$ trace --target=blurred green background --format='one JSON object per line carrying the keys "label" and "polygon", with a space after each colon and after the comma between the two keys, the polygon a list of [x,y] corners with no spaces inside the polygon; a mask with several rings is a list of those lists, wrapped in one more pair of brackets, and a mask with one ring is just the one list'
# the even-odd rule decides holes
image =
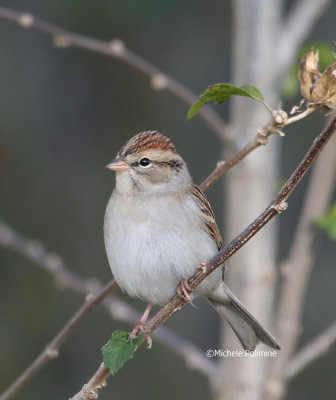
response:
{"label": "blurred green background", "polygon": [[[199,183],[212,169],[220,156],[220,141],[198,117],[186,123],[187,106],[167,92],[155,92],[150,88],[149,79],[129,66],[110,58],[71,47],[61,50],[52,45],[51,38],[31,29],[24,29],[11,22],[0,19],[0,216],[15,229],[25,235],[42,241],[48,250],[58,252],[74,272],[84,277],[97,277],[106,283],[111,277],[103,243],[102,226],[105,207],[114,185],[114,176],[104,168],[129,137],[142,130],[156,129],[170,137],[188,163],[194,180]],[[71,31],[108,41],[119,37],[131,49],[198,94],[211,83],[230,80],[231,7],[229,1],[216,1],[108,0],[27,1],[11,0],[0,4],[21,11],[26,11]],[[11,251],[0,248],[0,392],[6,388],[43,348],[83,301],[82,297],[70,291],[57,288],[48,273]],[[103,308],[97,308],[86,319],[61,350],[60,358],[51,362],[15,399],[64,399],[77,392],[92,374],[101,360],[100,348],[115,329],[128,327],[111,320]],[[152,351],[140,350],[132,362],[118,374],[100,394],[101,399],[135,398],[158,399],[183,398],[204,399],[210,394],[206,379],[196,372],[190,371],[180,359],[160,344],[155,343]],[[308,290],[301,344],[306,342],[330,324],[335,319],[335,246],[323,233],[317,233],[315,247],[318,259]],[[198,302],[198,310],[187,307],[168,321],[167,325],[203,349],[217,348],[219,322],[215,313],[203,302]],[[287,399],[334,399],[336,395],[335,372],[336,362],[334,349],[310,367],[291,384]],[[282,140],[283,145],[281,177],[287,177],[324,124],[324,115],[315,113],[304,121],[285,130],[289,133]],[[285,259],[304,196],[305,181],[291,197],[288,210],[280,219],[281,230],[279,260]],[[319,21],[309,39],[331,41],[335,39],[336,2],[332,2],[327,12]],[[221,184],[217,183],[207,194],[221,229],[223,198]],[[224,119],[228,111],[228,104],[216,106],[216,110]],[[145,304],[123,297],[141,311]],[[293,102],[284,105],[288,109],[300,100],[298,96]]]}

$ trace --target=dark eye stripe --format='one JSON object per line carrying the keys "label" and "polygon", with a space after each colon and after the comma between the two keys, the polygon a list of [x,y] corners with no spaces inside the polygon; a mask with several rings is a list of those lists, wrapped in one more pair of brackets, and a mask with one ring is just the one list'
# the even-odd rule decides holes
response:
{"label": "dark eye stripe", "polygon": [[179,160],[168,160],[170,161],[165,161],[157,162],[157,164],[165,165],[169,166],[178,171],[179,170],[180,170],[183,164],[183,162]]}
{"label": "dark eye stripe", "polygon": [[[178,160],[160,161],[153,161],[152,159],[151,164],[169,166],[178,171],[179,170],[180,170],[183,164],[183,161]],[[140,161],[134,162],[131,164],[133,167],[137,167],[141,165],[141,159]]]}

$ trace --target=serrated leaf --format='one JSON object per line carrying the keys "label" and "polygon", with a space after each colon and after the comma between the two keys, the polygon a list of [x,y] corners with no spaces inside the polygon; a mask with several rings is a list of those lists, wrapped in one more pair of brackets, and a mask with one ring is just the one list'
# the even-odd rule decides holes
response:
{"label": "serrated leaf", "polygon": [[227,83],[220,83],[211,86],[207,89],[200,95],[200,99],[194,102],[188,111],[187,118],[188,120],[194,117],[202,106],[208,102],[213,101],[217,104],[229,100],[231,96],[235,95],[247,97],[263,102],[264,98],[260,91],[255,87],[246,85],[239,87],[235,85]]}
{"label": "serrated leaf", "polygon": [[131,341],[128,340],[128,332],[121,330],[116,330],[112,335],[110,339],[106,345],[101,348],[102,353],[105,366],[107,367],[112,375],[116,374],[123,366],[124,363],[133,357],[134,353],[137,348],[144,340],[144,334]]}
{"label": "serrated leaf", "polygon": [[325,216],[320,218],[315,221],[316,226],[325,231],[332,240],[336,241],[336,203],[334,203],[331,207],[327,214]]}

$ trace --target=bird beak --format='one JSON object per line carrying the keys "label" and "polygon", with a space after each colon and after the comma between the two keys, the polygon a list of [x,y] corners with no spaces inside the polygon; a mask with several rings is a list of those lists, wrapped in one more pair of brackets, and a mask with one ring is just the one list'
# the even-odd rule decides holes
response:
{"label": "bird beak", "polygon": [[129,170],[130,166],[129,165],[124,159],[123,157],[118,157],[106,166],[106,168],[116,172],[123,172]]}

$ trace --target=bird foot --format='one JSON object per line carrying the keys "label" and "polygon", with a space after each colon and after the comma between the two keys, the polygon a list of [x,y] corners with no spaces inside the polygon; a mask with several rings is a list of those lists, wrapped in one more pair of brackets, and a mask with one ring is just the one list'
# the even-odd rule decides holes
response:
{"label": "bird foot", "polygon": [[[149,303],[146,308],[144,313],[141,318],[138,324],[133,328],[132,332],[130,332],[128,336],[128,340],[131,342],[136,338],[142,333],[145,331],[144,326],[149,314],[152,307],[152,303]],[[149,335],[146,337],[147,347],[149,350],[152,346],[152,340]]]}
{"label": "bird foot", "polygon": [[[132,341],[135,339],[142,333],[144,332],[144,324],[142,323],[140,323],[134,327],[132,331],[132,332],[129,333],[128,338],[128,342],[129,340],[132,344]],[[147,348],[150,349],[151,349],[152,345],[152,340],[150,336],[147,336],[146,338]]]}
{"label": "bird foot", "polygon": [[193,298],[192,293],[192,289],[188,283],[189,282],[185,279],[182,279],[179,284],[178,286],[177,293],[180,297],[195,307],[193,303],[192,302]]}
{"label": "bird foot", "polygon": [[144,324],[142,323],[140,323],[134,327],[132,331],[133,332],[130,332],[128,337],[129,341],[131,341],[135,339],[143,332],[144,332]]}

